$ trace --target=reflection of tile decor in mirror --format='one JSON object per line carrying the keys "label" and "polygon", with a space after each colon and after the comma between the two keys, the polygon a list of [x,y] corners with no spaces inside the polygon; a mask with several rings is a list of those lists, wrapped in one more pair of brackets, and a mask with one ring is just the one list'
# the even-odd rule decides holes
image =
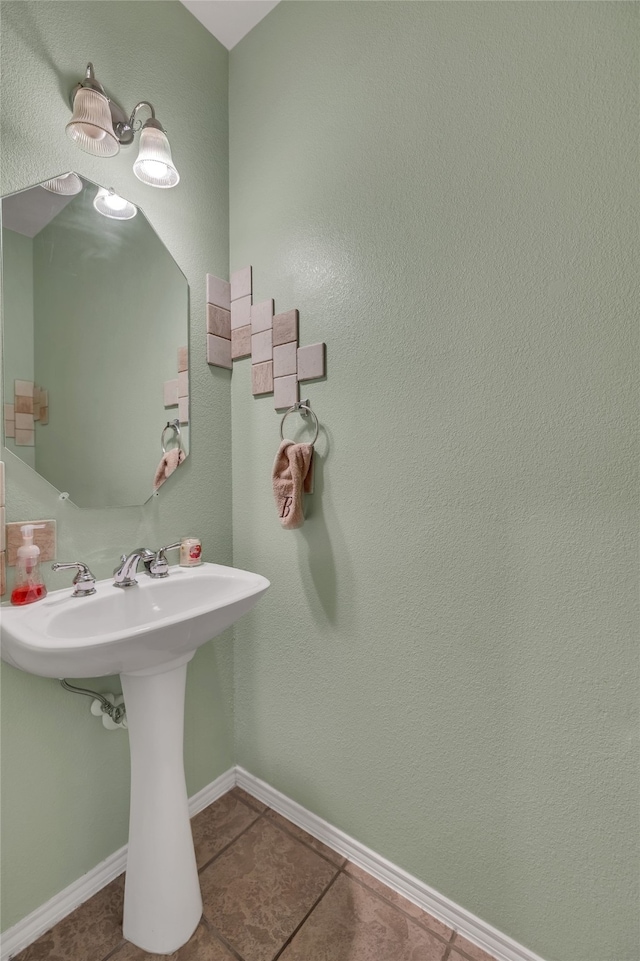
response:
{"label": "reflection of tile decor in mirror", "polygon": [[[83,179],[83,191],[71,197],[53,193],[38,185],[2,199],[4,355],[3,366],[5,446],[59,490],[66,491],[77,506],[94,508],[143,504],[152,493],[155,473],[162,455],[161,434],[167,420],[165,382],[180,379],[179,410],[182,449],[189,451],[187,345],[188,341],[188,287],[186,279],[142,211],[125,221],[101,214],[93,205],[99,187]],[[22,384],[20,398],[31,395],[45,415],[34,419],[28,445],[23,434],[17,436],[16,382]]]}

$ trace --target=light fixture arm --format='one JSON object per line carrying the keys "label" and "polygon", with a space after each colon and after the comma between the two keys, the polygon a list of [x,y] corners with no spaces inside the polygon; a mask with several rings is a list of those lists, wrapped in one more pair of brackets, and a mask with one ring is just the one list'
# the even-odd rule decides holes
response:
{"label": "light fixture arm", "polygon": [[130,127],[135,130],[141,128],[135,128],[134,125],[137,113],[142,107],[146,107],[150,111],[151,116],[144,124],[140,124],[140,127],[150,127],[164,131],[163,127],[156,117],[155,109],[151,103],[147,101],[141,101],[134,107],[128,122]]}

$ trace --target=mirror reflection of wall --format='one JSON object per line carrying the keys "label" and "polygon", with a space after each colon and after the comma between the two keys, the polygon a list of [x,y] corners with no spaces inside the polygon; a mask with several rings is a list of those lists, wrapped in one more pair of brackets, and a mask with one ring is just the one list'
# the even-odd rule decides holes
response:
{"label": "mirror reflection of wall", "polygon": [[[161,436],[167,422],[180,417],[180,445],[189,452],[188,401],[183,399],[180,409],[164,385],[177,379],[188,338],[188,287],[186,279],[140,209],[126,221],[104,216],[93,206],[99,187],[84,181],[79,194],[62,197],[38,186],[3,199],[4,402],[6,415],[14,415],[13,431],[5,429],[5,445],[60,491],[68,491],[73,502],[80,507],[124,506],[144,503],[152,493],[155,474],[162,455]],[[16,380],[45,389],[42,398],[36,396],[33,444],[19,430],[27,425],[17,409],[29,401],[16,400]],[[184,394],[186,379],[184,371],[179,382]]]}

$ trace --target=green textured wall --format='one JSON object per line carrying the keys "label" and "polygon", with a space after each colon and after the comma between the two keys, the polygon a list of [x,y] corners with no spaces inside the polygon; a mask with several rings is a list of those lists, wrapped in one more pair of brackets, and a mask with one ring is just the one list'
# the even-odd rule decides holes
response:
{"label": "green textured wall", "polygon": [[230,55],[231,268],[254,265],[254,298],[276,297],[276,310],[300,307],[301,343],[327,341],[328,378],[304,387],[322,423],[319,478],[307,521],[299,533],[280,530],[270,491],[270,470],[280,433],[271,398],[251,398],[248,360],[236,364],[232,383],[234,562],[269,576],[273,586],[257,610],[236,626],[236,754],[240,764],[547,959],[560,961],[634,961],[638,956],[637,625],[632,384],[634,371],[637,186],[638,4],[624,3],[285,3],[279,5]]}
{"label": "green textured wall", "polygon": [[[156,547],[192,530],[202,536],[205,557],[224,563],[231,562],[229,374],[206,365],[204,311],[206,270],[228,275],[228,54],[178,2],[11,2],[2,4],[2,124],[1,151],[2,193],[12,192],[72,168],[93,181],[107,183],[143,208],[190,282],[191,336],[192,455],[152,502],[141,508],[84,511],[58,500],[57,493],[13,456],[7,455],[7,520],[53,517],[58,521],[58,557],[63,560],[84,559],[99,578],[109,576],[121,552],[143,543]],[[125,735],[107,732],[89,713],[86,699],[64,693],[55,681],[33,677],[2,665],[2,927],[9,927],[126,842],[128,821],[128,747]],[[175,190],[155,190],[140,183],[132,173],[135,147],[109,160],[89,157],[73,146],[63,132],[69,118],[68,93],[91,59],[108,90],[129,109],[140,99],[150,98],[167,127],[182,180]],[[203,648],[189,666],[185,747],[188,790],[192,794],[232,765],[232,646],[228,635]],[[46,578],[51,589],[71,582],[49,572]],[[108,691],[117,682],[101,679],[99,689]]]}

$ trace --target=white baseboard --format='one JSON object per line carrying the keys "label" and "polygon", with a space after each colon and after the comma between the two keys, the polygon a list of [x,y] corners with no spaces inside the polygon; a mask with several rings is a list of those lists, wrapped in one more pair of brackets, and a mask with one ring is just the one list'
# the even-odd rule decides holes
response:
{"label": "white baseboard", "polygon": [[[8,961],[104,887],[126,869],[127,846],[125,845],[98,865],[13,926],[0,935],[0,961]],[[189,813],[191,818],[232,788],[236,784],[235,768],[231,768],[189,799]]]}
{"label": "white baseboard", "polygon": [[[406,872],[240,767],[233,767],[189,799],[189,812],[192,817],[237,785],[330,847],[494,957],[498,961],[544,961],[540,957]],[[125,870],[127,850],[126,845],[1,935],[0,961],[8,961],[105,886]]]}
{"label": "white baseboard", "polygon": [[240,767],[235,767],[237,785],[309,833],[430,914],[491,955],[498,961],[543,961],[538,955],[499,931],[376,853]]}

